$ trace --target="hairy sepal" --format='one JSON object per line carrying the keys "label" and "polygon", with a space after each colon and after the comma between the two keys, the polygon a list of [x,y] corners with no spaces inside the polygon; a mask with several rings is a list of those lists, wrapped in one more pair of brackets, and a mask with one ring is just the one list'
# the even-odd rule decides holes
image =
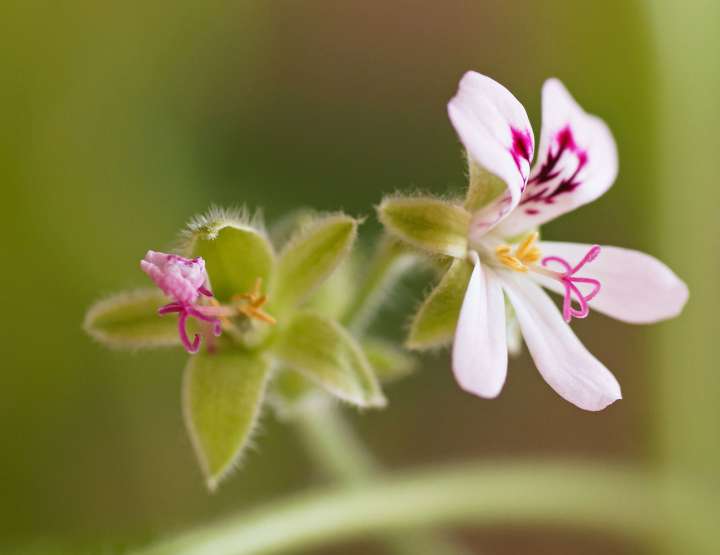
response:
{"label": "hairy sepal", "polygon": [[204,258],[212,290],[216,298],[222,302],[227,302],[233,295],[245,293],[253,289],[258,278],[267,286],[272,273],[275,261],[274,250],[263,228],[257,223],[258,219],[251,219],[243,212],[236,212],[213,209],[206,215],[195,218],[184,233],[186,254],[192,257],[199,256]]}
{"label": "hairy sepal", "polygon": [[208,353],[203,352],[191,357],[185,371],[183,383],[183,411],[186,425],[210,491],[214,490],[222,479],[236,466],[251,437],[262,406],[271,365],[265,356],[236,350],[227,350],[223,352]]}
{"label": "hairy sepal", "polygon": [[85,313],[84,330],[95,339],[108,347],[122,349],[135,349],[180,345],[177,326],[177,316],[169,314],[161,317],[157,313],[158,309],[170,301],[157,289],[140,289],[133,291],[120,293],[97,302]]}
{"label": "hairy sepal", "polygon": [[385,405],[385,399],[380,388],[378,380],[362,348],[350,334],[338,323],[315,313],[302,311],[296,314],[287,327],[283,329],[274,347],[274,355],[286,366],[300,372],[307,378],[336,397],[359,407],[380,407]]}
{"label": "hairy sepal", "polygon": [[412,321],[406,344],[409,349],[422,350],[444,346],[452,341],[464,296],[472,271],[472,265],[466,260],[457,259],[453,261],[449,269],[435,288],[422,303]]}
{"label": "hairy sepal", "polygon": [[298,305],[305,300],[319,287],[346,258],[350,252],[357,235],[358,221],[350,216],[339,214],[317,219],[297,231],[285,246],[278,260],[276,277],[271,296],[272,308],[281,312]]}
{"label": "hairy sepal", "polygon": [[386,197],[377,208],[378,216],[387,231],[395,237],[431,254],[458,257],[465,256],[467,245],[467,236],[470,219],[470,213],[461,206],[432,197]]}

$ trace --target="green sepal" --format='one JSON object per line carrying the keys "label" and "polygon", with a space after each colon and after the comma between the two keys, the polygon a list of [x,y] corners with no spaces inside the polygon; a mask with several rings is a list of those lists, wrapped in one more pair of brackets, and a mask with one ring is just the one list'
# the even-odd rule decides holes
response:
{"label": "green sepal", "polygon": [[357,234],[358,221],[346,215],[338,214],[317,219],[294,234],[283,250],[278,261],[275,283],[270,298],[272,309],[281,312],[298,304],[309,297],[348,256]]}
{"label": "green sepal", "polygon": [[283,364],[302,373],[306,377],[336,397],[360,407],[379,407],[385,405],[385,400],[374,372],[361,347],[349,333],[337,322],[311,312],[299,312],[292,318],[287,327],[282,330],[274,347],[274,353]]}
{"label": "green sepal", "polygon": [[452,340],[467,286],[472,272],[472,265],[466,260],[457,259],[453,261],[447,272],[436,287],[428,296],[418,310],[412,322],[406,345],[410,349],[420,350],[443,346]]}
{"label": "green sepal", "polygon": [[183,411],[186,425],[210,491],[214,490],[218,484],[235,466],[252,436],[264,397],[270,369],[269,361],[263,356],[235,350],[211,353],[203,352],[191,357],[185,371],[183,382]]}
{"label": "green sepal", "polygon": [[158,308],[168,303],[168,299],[157,289],[141,289],[115,295],[97,302],[86,313],[84,324],[85,331],[104,345],[115,348],[131,349],[180,345],[177,324],[177,315],[171,314],[160,316],[157,313]]}
{"label": "green sepal", "polygon": [[189,257],[201,256],[205,261],[207,271],[214,296],[221,302],[228,302],[233,295],[245,293],[253,289],[258,278],[262,280],[266,287],[271,276],[275,260],[273,248],[268,238],[260,226],[254,223],[244,214],[213,209],[208,215],[197,218],[190,223],[184,235],[187,241],[186,250]]}
{"label": "green sepal", "polygon": [[426,197],[386,197],[377,209],[380,220],[390,234],[415,247],[433,254],[445,255],[458,258],[465,256],[467,245],[467,236],[470,219],[470,213],[462,207],[436,198]]}
{"label": "green sepal", "polygon": [[386,383],[400,379],[409,375],[418,367],[418,360],[393,344],[387,341],[371,338],[362,342],[363,348],[371,365],[381,382]]}
{"label": "green sepal", "polygon": [[481,209],[489,204],[507,189],[507,185],[502,179],[482,168],[470,160],[468,160],[469,166],[469,183],[464,205],[465,208],[472,213]]}

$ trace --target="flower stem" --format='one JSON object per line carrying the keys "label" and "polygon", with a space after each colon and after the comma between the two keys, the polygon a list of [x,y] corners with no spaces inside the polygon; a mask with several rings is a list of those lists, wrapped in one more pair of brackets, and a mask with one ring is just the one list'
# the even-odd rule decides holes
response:
{"label": "flower stem", "polygon": [[[526,462],[495,462],[417,471],[397,477],[386,477],[366,484],[361,488],[336,487],[295,496],[190,532],[140,551],[134,555],[266,555],[297,552],[319,546],[382,533],[396,533],[431,526],[486,526],[506,524],[524,524],[560,527],[573,526],[638,539],[647,544],[667,541],[667,534],[672,534],[679,522],[692,527],[692,535],[684,535],[682,553],[714,553],[707,544],[716,534],[711,533],[716,527],[717,499],[699,495],[689,484],[675,484],[669,491],[665,482],[646,470],[572,462],[532,461]],[[706,499],[707,506],[697,507],[698,499]],[[678,498],[694,501],[677,503]]]}
{"label": "flower stem", "polygon": [[[313,458],[315,463],[329,478],[349,486],[364,486],[380,472],[380,466],[375,460],[343,416],[338,406],[329,402],[311,407],[298,416],[296,422],[300,437],[304,441],[307,451]],[[468,552],[431,530],[414,529],[406,532],[388,532],[380,538],[388,552],[398,555],[466,555]]]}

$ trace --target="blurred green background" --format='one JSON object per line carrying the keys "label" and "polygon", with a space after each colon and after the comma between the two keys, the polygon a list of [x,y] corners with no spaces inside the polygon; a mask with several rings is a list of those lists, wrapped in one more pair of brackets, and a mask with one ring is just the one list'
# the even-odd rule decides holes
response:
{"label": "blurred green background", "polygon": [[[545,227],[545,237],[635,247],[660,257],[690,284],[691,301],[680,319],[649,328],[633,327],[596,315],[573,326],[588,347],[615,372],[623,386],[624,399],[599,414],[584,413],[558,398],[543,382],[525,355],[512,362],[505,391],[497,401],[482,401],[462,393],[453,383],[446,352],[429,358],[420,373],[389,390],[389,410],[353,417],[363,436],[389,468],[492,456],[530,457],[552,455],[659,465],[718,487],[720,379],[713,349],[720,243],[717,178],[720,10],[715,2],[610,1],[484,2],[376,1],[42,2],[13,0],[1,7],[0,184],[4,227],[0,389],[0,551],[31,544],[42,554],[55,544],[107,554],[312,484],[317,479],[291,430],[267,413],[246,464],[214,495],[207,494],[181,421],[179,390],[184,355],[180,352],[115,353],[94,344],[80,329],[84,311],[100,295],[147,283],[137,266],[146,249],[166,249],[188,218],[214,204],[262,207],[267,221],[301,205],[371,216],[382,194],[400,189],[459,193],[465,184],[461,151],[444,109],[463,72],[473,68],[506,84],[526,106],[538,135],[540,87],[546,77],[559,76],[585,108],[607,120],[619,143],[621,171],[615,186],[600,201]],[[487,553],[637,553],[640,548],[610,535],[558,529],[514,528],[468,532],[464,540]],[[421,297],[422,288],[407,286],[390,302],[387,333],[399,339],[406,314]],[[367,243],[380,231],[371,217],[362,230]]]}

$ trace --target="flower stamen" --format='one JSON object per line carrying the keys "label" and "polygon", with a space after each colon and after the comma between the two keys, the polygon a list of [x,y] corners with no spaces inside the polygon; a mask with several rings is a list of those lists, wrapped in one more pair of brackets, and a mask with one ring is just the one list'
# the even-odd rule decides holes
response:
{"label": "flower stamen", "polygon": [[506,267],[517,272],[526,272],[530,270],[530,266],[537,262],[541,258],[541,253],[539,249],[535,244],[540,234],[536,231],[527,235],[515,249],[513,254],[511,245],[503,244],[498,246],[495,251],[497,259]]}
{"label": "flower stamen", "polygon": [[251,292],[234,295],[232,299],[235,307],[238,313],[243,315],[250,319],[255,319],[272,325],[276,324],[276,319],[269,314],[265,312],[262,308],[268,301],[267,295],[262,294],[262,278],[257,277],[254,288]]}

